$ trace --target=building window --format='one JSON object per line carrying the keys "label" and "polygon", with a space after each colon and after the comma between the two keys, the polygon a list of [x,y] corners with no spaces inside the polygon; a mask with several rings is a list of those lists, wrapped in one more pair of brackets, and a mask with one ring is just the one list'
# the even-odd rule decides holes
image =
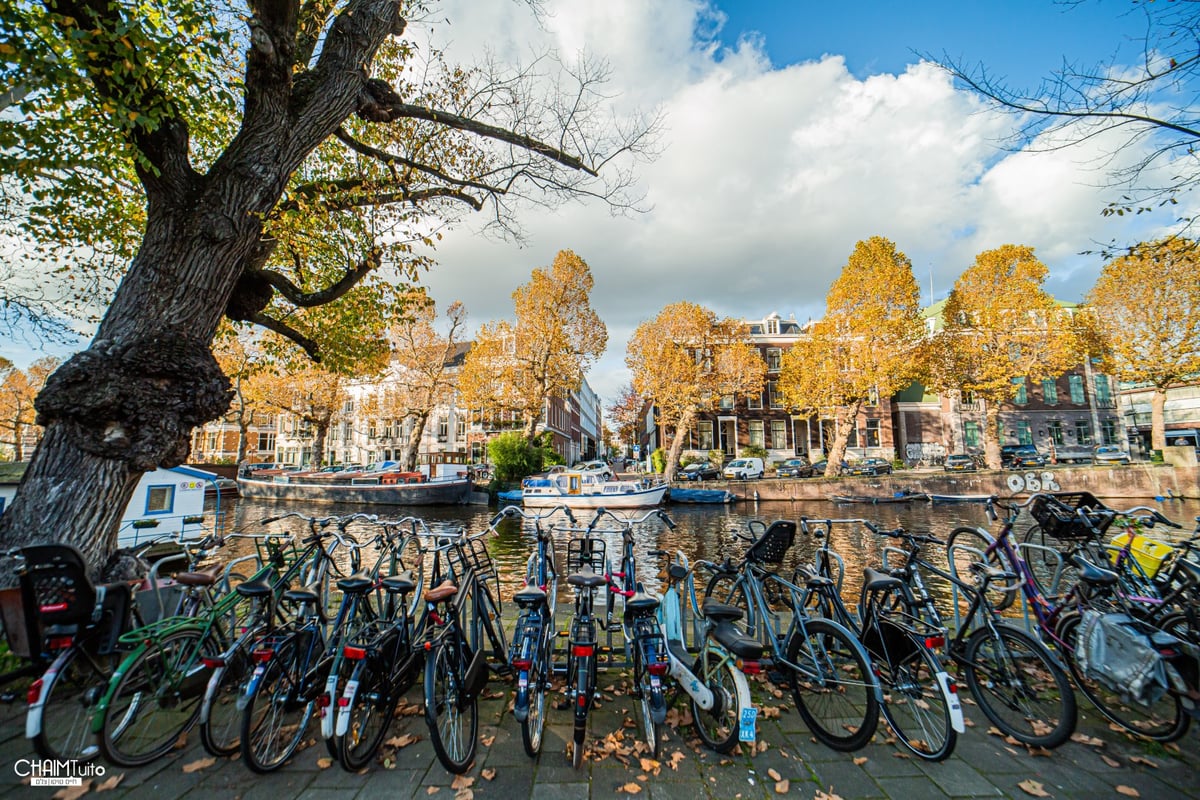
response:
{"label": "building window", "polygon": [[149,486],[147,496],[145,514],[170,514],[173,510],[174,486],[170,485]]}
{"label": "building window", "polygon": [[257,450],[273,452],[275,448],[275,432],[260,432],[258,435]]}
{"label": "building window", "polygon": [[978,422],[968,421],[964,423],[964,443],[966,447],[978,447],[980,444],[980,428]]}
{"label": "building window", "polygon": [[1058,402],[1057,383],[1056,379],[1051,378],[1047,378],[1042,381],[1043,399],[1045,404],[1050,405],[1056,405]]}
{"label": "building window", "polygon": [[749,446],[760,447],[765,447],[764,432],[764,424],[762,420],[749,420]]}
{"label": "building window", "polygon": [[1016,432],[1018,444],[1025,445],[1032,445],[1033,443],[1031,427],[1029,421],[1018,421],[1016,424]]}
{"label": "building window", "polygon": [[377,431],[376,422],[372,419],[368,424],[367,435],[368,440],[374,440],[377,435]]}
{"label": "building window", "polygon": [[1076,436],[1078,444],[1083,445],[1090,445],[1093,443],[1090,422],[1086,420],[1076,420],[1075,423]]}
{"label": "building window", "polygon": [[1086,402],[1084,391],[1084,384],[1082,376],[1074,374],[1068,376],[1071,403],[1081,405]]}
{"label": "building window", "polygon": [[464,440],[466,436],[466,421],[465,417],[459,416],[456,419],[455,427],[457,440]]}
{"label": "building window", "polygon": [[866,427],[865,431],[866,439],[865,443],[867,447],[881,447],[880,420],[872,419],[866,420]]}
{"label": "building window", "polygon": [[1112,401],[1110,389],[1110,384],[1107,376],[1099,374],[1094,376],[1094,391],[1097,404],[1103,407],[1107,407],[1112,405]]}
{"label": "building window", "polygon": [[215,431],[209,431],[207,434],[207,449],[211,454],[217,451],[219,447],[219,432]]}
{"label": "building window", "polygon": [[1064,431],[1062,422],[1058,420],[1052,420],[1047,423],[1049,437],[1052,443],[1057,446],[1062,446],[1065,444]]}
{"label": "building window", "polygon": [[766,320],[766,330],[768,335],[777,335],[779,332],[779,319],[771,318]]}
{"label": "building window", "polygon": [[1105,420],[1101,423],[1103,442],[1105,444],[1118,444],[1116,422],[1113,420]]}
{"label": "building window", "polygon": [[858,435],[857,420],[850,425],[847,436],[847,447],[858,447]]}
{"label": "building window", "polygon": [[713,425],[712,421],[699,421],[697,427],[699,449],[705,451],[714,449],[713,436]]}
{"label": "building window", "polygon": [[1012,379],[1015,389],[1014,404],[1019,405],[1026,405],[1028,401],[1026,383],[1026,377],[1018,377]]}
{"label": "building window", "polygon": [[771,427],[772,449],[783,450],[787,448],[786,424],[784,420],[771,420]]}
{"label": "building window", "polygon": [[732,410],[734,407],[734,395],[724,395],[720,398],[719,407],[722,410]]}
{"label": "building window", "polygon": [[761,392],[747,395],[747,408],[753,410],[761,410],[763,406],[762,403],[762,396]]}
{"label": "building window", "polygon": [[766,362],[768,371],[775,372],[781,370],[781,360],[782,352],[781,348],[766,348]]}
{"label": "building window", "polygon": [[768,381],[768,395],[770,407],[774,409],[782,408],[783,405],[782,396],[779,390],[778,381]]}

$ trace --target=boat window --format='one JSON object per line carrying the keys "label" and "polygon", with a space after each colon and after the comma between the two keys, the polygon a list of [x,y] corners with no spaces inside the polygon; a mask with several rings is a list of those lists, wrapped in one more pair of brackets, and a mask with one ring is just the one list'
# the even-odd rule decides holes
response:
{"label": "boat window", "polygon": [[150,486],[147,491],[147,500],[145,513],[149,514],[154,513],[171,513],[173,510],[174,490],[174,486],[170,485]]}

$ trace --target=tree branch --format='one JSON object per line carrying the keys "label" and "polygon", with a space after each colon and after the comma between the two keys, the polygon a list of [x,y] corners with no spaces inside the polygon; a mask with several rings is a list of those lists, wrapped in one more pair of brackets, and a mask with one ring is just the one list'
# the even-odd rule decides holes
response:
{"label": "tree branch", "polygon": [[381,264],[382,251],[376,248],[356,266],[348,270],[335,284],[322,290],[314,292],[305,292],[280,273],[270,270],[261,270],[261,277],[294,305],[304,308],[320,306],[332,302],[344,295]]}
{"label": "tree branch", "polygon": [[321,363],[320,349],[318,344],[284,323],[260,312],[255,312],[246,316],[247,320],[270,330],[294,342],[301,347],[314,362]]}

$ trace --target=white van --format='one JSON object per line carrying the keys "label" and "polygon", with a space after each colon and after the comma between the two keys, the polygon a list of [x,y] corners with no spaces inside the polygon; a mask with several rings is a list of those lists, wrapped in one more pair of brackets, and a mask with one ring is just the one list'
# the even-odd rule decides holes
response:
{"label": "white van", "polygon": [[742,480],[762,478],[764,471],[764,463],[762,459],[757,457],[748,457],[733,460],[723,468],[723,478]]}

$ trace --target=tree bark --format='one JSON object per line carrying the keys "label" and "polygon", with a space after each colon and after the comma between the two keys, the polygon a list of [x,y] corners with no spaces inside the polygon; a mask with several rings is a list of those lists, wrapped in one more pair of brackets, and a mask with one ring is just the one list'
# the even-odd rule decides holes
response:
{"label": "tree bark", "polygon": [[841,464],[844,459],[848,444],[848,434],[850,427],[855,423],[862,404],[860,400],[850,405],[838,409],[835,419],[835,436],[828,455],[825,477],[838,477],[841,473]]}
{"label": "tree bark", "polygon": [[985,454],[985,459],[988,469],[1001,469],[1001,459],[1000,444],[998,436],[999,426],[999,403],[985,399],[985,421],[983,435]]}
{"label": "tree bark", "polygon": [[679,460],[685,440],[697,417],[697,410],[693,407],[686,411],[676,425],[675,430],[667,456],[664,468],[664,478],[668,483],[673,481],[678,469]]}
{"label": "tree bark", "polygon": [[429,412],[412,414],[413,420],[412,428],[401,457],[401,471],[415,471],[420,443],[428,420]]}
{"label": "tree bark", "polygon": [[1151,449],[1161,451],[1166,447],[1165,424],[1165,412],[1166,392],[1165,388],[1155,387],[1151,397]]}

